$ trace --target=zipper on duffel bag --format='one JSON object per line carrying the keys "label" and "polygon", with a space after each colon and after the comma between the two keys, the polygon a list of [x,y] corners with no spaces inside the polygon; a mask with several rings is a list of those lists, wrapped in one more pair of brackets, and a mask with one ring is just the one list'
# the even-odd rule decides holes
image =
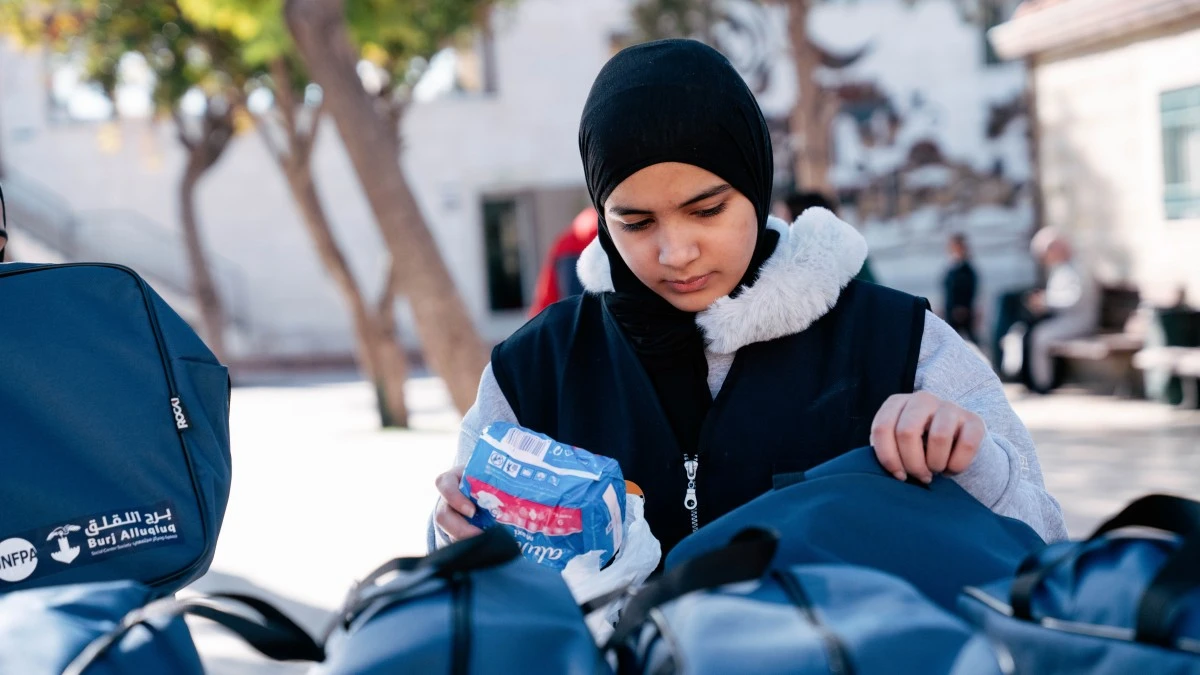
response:
{"label": "zipper on duffel bag", "polygon": [[[81,267],[108,268],[128,274],[136,281],[140,290],[165,376],[173,415],[172,422],[176,430],[196,500],[204,541],[208,541],[208,523],[204,507],[199,498],[201,492],[193,469],[191,456],[182,432],[190,426],[183,411],[180,397],[148,284],[132,268],[112,263],[65,263],[61,264],[44,264],[11,271],[0,271],[0,278],[38,272]],[[145,583],[149,586],[159,586],[190,575],[200,566],[205,557],[206,550],[181,570]],[[180,422],[180,415],[184,421]]]}

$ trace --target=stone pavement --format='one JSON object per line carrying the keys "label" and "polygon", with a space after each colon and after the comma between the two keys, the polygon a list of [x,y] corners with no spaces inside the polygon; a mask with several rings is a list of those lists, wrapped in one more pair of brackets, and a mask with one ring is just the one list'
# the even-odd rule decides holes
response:
{"label": "stone pavement", "polygon": [[[235,389],[232,421],[235,484],[212,572],[192,587],[200,591],[234,590],[270,598],[312,631],[321,631],[352,581],[393,556],[423,554],[426,520],[435,495],[431,479],[451,461],[457,436],[457,418],[439,381],[420,378],[409,383],[413,430],[386,432],[376,430],[370,389],[362,383],[350,379],[298,385],[280,384]],[[1072,535],[1080,536],[1136,496],[1153,491],[1168,491],[1200,499],[1200,412],[1180,412],[1158,404],[1070,394],[1030,398],[1014,388],[1010,397],[1036,439],[1048,487],[1062,503]],[[269,664],[201,619],[192,624],[213,675],[304,673],[303,666]]]}
{"label": "stone pavement", "polygon": [[1042,397],[1023,394],[1018,387],[1008,390],[1014,407],[1032,433],[1038,450],[1047,486],[1063,508],[1072,537],[1084,536],[1100,522],[1136,497],[1152,492],[1168,492],[1200,500],[1200,411],[1182,411],[1157,403],[1067,393]]}

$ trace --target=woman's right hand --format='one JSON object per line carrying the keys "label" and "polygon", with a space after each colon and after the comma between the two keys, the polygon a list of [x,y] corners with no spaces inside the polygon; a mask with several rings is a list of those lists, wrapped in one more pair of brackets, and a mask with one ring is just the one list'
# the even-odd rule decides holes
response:
{"label": "woman's right hand", "polygon": [[435,524],[452,542],[481,534],[482,530],[468,522],[467,519],[475,514],[476,506],[459,488],[464,469],[460,466],[443,473],[436,478],[435,483],[441,498],[435,512]]}

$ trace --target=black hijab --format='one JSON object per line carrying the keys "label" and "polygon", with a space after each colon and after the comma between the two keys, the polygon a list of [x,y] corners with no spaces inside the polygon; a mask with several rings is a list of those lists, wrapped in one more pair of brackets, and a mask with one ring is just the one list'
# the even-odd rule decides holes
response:
{"label": "black hijab", "polygon": [[676,162],[694,165],[723,178],[754,205],[758,224],[756,245],[750,263],[733,295],[753,283],[762,265],[773,251],[779,234],[766,228],[773,177],[772,149],[766,122],[751,91],[729,61],[717,51],[694,40],[663,40],[625,48],[604,66],[591,88],[580,123],[579,142],[589,193],[600,218],[598,239],[609,260],[614,290],[603,297],[607,308],[629,340],[650,379],[684,454],[696,453],[700,427],[713,400],[708,388],[704,338],[695,322],[695,314],[679,310],[639,281],[617,252],[604,217],[604,203],[619,184],[639,170],[658,163]]}

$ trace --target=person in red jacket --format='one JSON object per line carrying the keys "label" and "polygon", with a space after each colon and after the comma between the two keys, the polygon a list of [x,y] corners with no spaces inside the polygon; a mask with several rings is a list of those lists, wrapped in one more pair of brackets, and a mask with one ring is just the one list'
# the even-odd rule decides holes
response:
{"label": "person in red jacket", "polygon": [[534,298],[530,311],[530,317],[535,316],[551,304],[568,297],[583,293],[583,288],[576,272],[576,264],[581,254],[597,235],[598,225],[598,217],[594,208],[588,207],[577,215],[572,223],[555,242],[540,273],[535,290]]}

